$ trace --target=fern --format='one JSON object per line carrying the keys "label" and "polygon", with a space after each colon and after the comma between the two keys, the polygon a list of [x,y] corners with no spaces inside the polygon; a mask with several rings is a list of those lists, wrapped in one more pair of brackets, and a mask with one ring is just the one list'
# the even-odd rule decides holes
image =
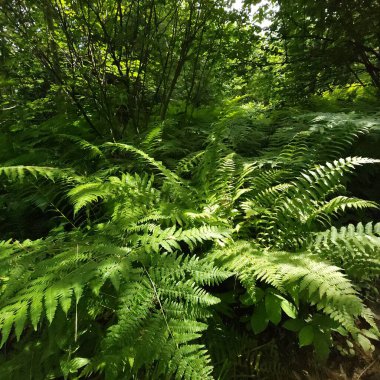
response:
{"label": "fern", "polygon": [[174,183],[182,183],[181,179],[174,173],[166,168],[162,163],[155,160],[146,153],[141,150],[134,147],[130,145],[119,143],[107,143],[103,145],[106,148],[128,152],[135,154],[141,157],[145,161],[151,165],[159,170],[166,178]]}
{"label": "fern", "polygon": [[50,167],[27,166],[21,165],[16,166],[6,166],[0,167],[0,175],[3,174],[11,180],[13,181],[17,180],[20,181],[24,180],[26,174],[29,174],[36,178],[40,176],[46,178],[50,180],[54,180],[60,177],[67,177],[70,172],[71,171]]}
{"label": "fern", "polygon": [[[75,329],[68,329],[65,341],[95,339],[103,350],[92,357],[83,354],[67,360],[62,368],[63,373],[79,370],[88,375],[95,372],[103,372],[109,377],[131,376],[140,372],[172,375],[178,378],[209,378],[212,370],[206,348],[199,341],[209,314],[208,309],[220,301],[202,287],[217,284],[229,277],[231,273],[218,269],[208,260],[178,254],[186,243],[189,251],[209,240],[224,245],[230,234],[227,229],[216,226],[199,224],[192,216],[184,224],[187,228],[178,227],[176,219],[169,227],[163,227],[159,223],[167,220],[165,214],[146,218],[146,214],[152,213],[156,208],[166,210],[166,192],[155,187],[153,177],[126,174],[121,177],[108,177],[105,181],[89,182],[75,186],[68,193],[76,214],[101,199],[112,221],[107,225],[98,224],[95,229],[103,233],[92,235],[79,230],[70,233],[54,235],[46,240],[21,243],[2,243],[6,248],[7,255],[2,255],[1,278],[15,278],[11,283],[4,283],[1,294],[0,326],[2,335],[2,345],[8,344],[14,335],[17,340],[26,338],[26,331],[30,325],[39,335],[44,328],[53,331],[61,313],[66,315],[66,325],[74,323]],[[109,325],[106,335],[95,338],[90,330],[98,328],[97,317],[103,315]],[[92,328],[77,323],[78,314]],[[109,236],[117,236],[113,244],[109,244]],[[146,342],[150,342],[150,350],[146,351]],[[145,342],[141,345],[136,345],[135,340]],[[129,358],[127,367],[124,357]],[[184,313],[188,319],[183,323]]]}
{"label": "fern", "polygon": [[273,251],[263,252],[261,248],[253,243],[242,242],[229,248],[214,253],[214,257],[219,260],[225,269],[234,271],[245,286],[255,287],[258,280],[263,282],[277,289],[283,294],[292,297],[296,304],[302,301],[314,305],[317,309],[328,315],[356,337],[359,332],[355,322],[358,316],[366,316],[366,310],[356,291],[350,282],[341,272],[339,268],[328,264],[316,255],[307,252],[291,255],[286,252],[279,252]]}
{"label": "fern", "polygon": [[[198,321],[189,319],[188,328],[181,323],[175,324],[174,319],[182,320],[182,313],[167,311],[163,305],[168,303],[172,306],[179,301],[188,307],[194,309],[193,314],[202,315],[202,309],[220,301],[195,284],[213,284],[223,280],[230,275],[218,270],[206,262],[187,258],[181,266],[181,260],[174,260],[175,275],[170,268],[171,256],[156,257],[147,270],[149,259],[142,249],[139,255],[128,255],[128,250],[116,247],[99,245],[99,242],[82,242],[76,246],[72,243],[64,245],[65,238],[52,244],[45,241],[44,247],[38,246],[26,257],[15,246],[12,254],[19,254],[16,268],[21,266],[24,270],[33,256],[34,270],[19,279],[16,287],[2,289],[3,302],[0,316],[1,320],[2,344],[5,344],[12,331],[13,324],[16,338],[20,338],[25,327],[30,324],[37,330],[53,326],[59,307],[71,320],[75,317],[73,304],[81,305],[83,297],[89,297],[90,293],[102,304],[106,295],[102,290],[109,283],[115,290],[120,303],[120,310],[117,323],[109,330],[104,342],[104,352],[106,363],[106,372],[115,365],[112,355],[118,358],[119,374],[124,365],[120,362],[120,346],[126,351],[126,338],[129,342],[129,357],[136,357],[135,364],[130,370],[138,371],[140,367],[163,360],[166,364],[171,361],[171,370],[179,376],[200,378],[210,371],[203,346],[188,344],[200,336],[193,333],[198,330]],[[151,348],[151,356],[144,360],[144,356],[140,355],[142,348],[135,347],[133,336],[146,338],[147,328],[152,330],[152,337],[157,337],[162,331],[166,331],[164,338],[166,343],[155,341],[156,349]],[[41,253],[49,247],[52,252],[56,247],[62,252],[41,260]],[[12,277],[14,270],[8,269],[7,276]],[[186,279],[187,273],[191,274],[194,280]],[[93,368],[90,359],[87,371]],[[4,262],[2,268],[9,268]],[[162,321],[157,324],[157,317]],[[125,312],[129,309],[132,314]],[[98,363],[99,358],[93,362]],[[9,258],[14,261],[14,257]]]}
{"label": "fern", "polygon": [[105,186],[102,182],[93,182],[82,184],[76,187],[69,191],[68,195],[70,200],[74,207],[74,214],[76,214],[84,207],[91,204],[98,200],[110,196],[110,186]]}
{"label": "fern", "polygon": [[[296,321],[309,329],[316,328],[327,349],[339,333],[367,347],[379,336],[372,313],[362,302],[358,285],[379,279],[379,251],[380,227],[373,223],[333,227],[337,218],[348,211],[366,212],[378,207],[376,203],[358,198],[347,191],[349,178],[357,167],[380,161],[359,157],[340,158],[360,136],[370,132],[374,124],[353,115],[307,115],[272,121],[248,105],[229,109],[211,128],[191,125],[181,130],[174,121],[153,126],[142,138],[138,146],[116,142],[97,145],[85,136],[58,133],[54,138],[71,142],[84,161],[65,165],[71,169],[53,168],[50,158],[35,166],[3,166],[0,171],[6,178],[0,206],[5,210],[14,192],[27,208],[32,203],[62,219],[39,239],[0,242],[0,324],[2,353],[0,367],[4,378],[53,378],[104,377],[109,379],[158,378],[195,379],[232,378],[235,370],[263,377],[269,372],[284,373],[277,347],[281,347],[281,340],[265,341],[273,330],[261,335],[255,325],[257,316],[264,311],[264,328],[271,322],[287,329],[288,321]],[[270,364],[260,356],[261,352],[274,354],[274,362]],[[42,144],[51,139],[41,132]],[[187,145],[186,132],[192,136]]]}
{"label": "fern", "polygon": [[316,234],[309,244],[322,257],[326,257],[345,269],[349,276],[359,282],[368,281],[380,276],[380,223],[374,225],[370,222],[364,226],[361,222],[356,226],[351,224],[339,229],[333,227],[327,231]]}
{"label": "fern", "polygon": [[[354,167],[360,165],[378,163],[378,161],[359,157],[341,159],[325,165],[319,165],[310,170],[304,171],[293,181],[270,190],[253,198],[253,202],[267,210],[261,223],[261,238],[264,244],[272,244],[274,237],[283,244],[287,240],[287,246],[298,247],[303,244],[306,232],[313,232],[321,226],[330,224],[330,217],[347,208],[358,209],[372,207],[377,207],[375,203],[339,196],[329,200],[332,192],[341,186],[347,173],[351,173]],[[285,190],[279,193],[278,189]]]}
{"label": "fern", "polygon": [[87,152],[90,158],[104,158],[104,154],[103,153],[99,148],[99,147],[95,145],[80,137],[67,134],[62,134],[55,136],[56,139],[69,140],[73,141],[76,145],[80,147],[83,151]]}

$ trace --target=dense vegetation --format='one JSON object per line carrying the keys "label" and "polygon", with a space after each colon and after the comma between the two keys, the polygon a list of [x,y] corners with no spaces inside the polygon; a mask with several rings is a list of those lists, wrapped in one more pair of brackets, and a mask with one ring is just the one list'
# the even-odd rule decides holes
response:
{"label": "dense vegetation", "polygon": [[379,357],[380,201],[380,1],[295,0],[245,1],[239,9],[226,0],[5,0],[0,3],[0,333],[0,379],[269,379],[329,378],[337,367],[346,378],[367,379],[380,373]]}

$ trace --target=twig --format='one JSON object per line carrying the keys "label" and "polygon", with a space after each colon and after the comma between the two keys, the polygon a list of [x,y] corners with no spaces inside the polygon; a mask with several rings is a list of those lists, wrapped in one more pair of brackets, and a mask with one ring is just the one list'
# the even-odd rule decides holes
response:
{"label": "twig", "polygon": [[359,375],[356,380],[360,380],[361,377],[376,363],[376,360],[375,360],[366,367],[364,369]]}

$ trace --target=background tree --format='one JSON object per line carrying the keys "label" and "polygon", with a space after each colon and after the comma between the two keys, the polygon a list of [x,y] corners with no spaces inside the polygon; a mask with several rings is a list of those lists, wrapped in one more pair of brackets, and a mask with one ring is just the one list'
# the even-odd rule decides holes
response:
{"label": "background tree", "polygon": [[0,5],[6,24],[8,40],[16,60],[26,53],[38,61],[33,67],[40,65],[50,74],[44,80],[59,87],[76,107],[92,129],[99,135],[107,135],[109,131],[115,140],[126,134],[130,137],[146,127],[152,112],[158,112],[161,119],[165,119],[169,105],[178,86],[187,75],[186,95],[177,97],[188,99],[198,97],[206,83],[205,79],[219,54],[228,24],[233,21],[233,14],[226,9],[226,1],[204,1],[192,0],[180,2],[176,1],[107,1],[91,2],[83,0],[77,1],[47,1],[7,0]]}
{"label": "background tree", "polygon": [[278,9],[272,29],[274,39],[280,40],[283,48],[283,60],[289,69],[292,77],[291,81],[297,86],[297,91],[301,93],[307,92],[312,93],[328,89],[335,85],[357,82],[364,84],[370,82],[378,89],[380,88],[380,3],[376,0],[369,1],[361,0],[346,1],[326,0],[316,2],[304,0],[296,1],[278,0]]}

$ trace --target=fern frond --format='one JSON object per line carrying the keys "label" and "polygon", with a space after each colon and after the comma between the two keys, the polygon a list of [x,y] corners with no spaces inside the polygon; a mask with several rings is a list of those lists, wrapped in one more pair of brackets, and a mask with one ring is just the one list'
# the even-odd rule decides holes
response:
{"label": "fern frond", "polygon": [[210,364],[211,360],[203,345],[187,345],[179,348],[168,364],[168,375],[174,375],[176,379],[195,379],[197,380],[210,379],[214,378],[211,376],[213,368]]}
{"label": "fern frond", "polygon": [[353,209],[358,210],[368,208],[377,208],[379,207],[375,202],[367,201],[361,199],[350,197],[338,196],[325,203],[314,212],[308,219],[313,220],[320,216],[329,215],[337,215],[341,211],[346,211],[346,209]]}
{"label": "fern frond", "polygon": [[95,157],[103,158],[104,156],[103,152],[99,149],[99,147],[93,144],[92,144],[86,140],[81,138],[80,137],[66,134],[60,134],[54,137],[59,138],[70,140],[74,142],[76,144],[83,150],[87,152],[90,158],[97,158]]}
{"label": "fern frond", "polygon": [[151,153],[156,149],[162,141],[162,136],[164,124],[164,122],[162,122],[152,126],[146,135],[141,143],[141,146],[145,152]]}
{"label": "fern frond", "polygon": [[[379,163],[379,160],[370,159],[359,157],[350,157],[322,165],[319,165],[310,170],[303,171],[295,180],[291,181],[284,192],[277,192],[277,199],[273,195],[273,189],[259,194],[260,206],[265,204],[267,209],[262,219],[261,225],[260,238],[263,244],[277,244],[279,248],[300,247],[307,237],[306,232],[314,232],[319,225],[325,225],[329,223],[329,215],[348,208],[358,209],[368,207],[376,207],[376,203],[342,197],[327,200],[331,193],[332,189],[336,189],[344,180],[345,176],[351,173],[356,166]],[[282,242],[279,246],[277,242]]]}
{"label": "fern frond", "polygon": [[75,187],[68,192],[68,196],[70,200],[74,207],[74,216],[84,207],[99,200],[99,199],[103,199],[110,195],[111,195],[110,186],[101,182],[90,182]]}
{"label": "fern frond", "polygon": [[106,143],[102,146],[106,148],[132,153],[140,157],[145,161],[157,169],[169,180],[174,183],[178,183],[179,184],[183,182],[175,173],[168,169],[160,162],[151,157],[146,153],[139,149],[131,145],[120,143]]}
{"label": "fern frond", "polygon": [[355,319],[363,313],[364,307],[350,281],[343,275],[338,267],[330,265],[317,256],[306,252],[292,255],[286,252],[264,251],[257,245],[246,242],[240,242],[214,254],[216,259],[220,260],[224,268],[231,270],[245,283],[251,277],[254,285],[255,280],[262,281],[284,293],[290,295],[294,294],[294,288],[298,289],[300,299],[312,304],[345,327],[349,332],[356,333]]}
{"label": "fern frond", "polygon": [[27,166],[21,165],[16,166],[6,166],[0,167],[0,175],[3,174],[11,180],[14,181],[23,181],[26,174],[30,174],[35,178],[39,177],[43,177],[52,181],[58,178],[67,177],[72,172],[66,169],[62,169],[51,167]]}
{"label": "fern frond", "polygon": [[309,244],[309,249],[315,251],[322,257],[327,258],[345,269],[349,276],[358,281],[363,281],[372,279],[380,276],[380,223],[373,225],[371,222],[365,225],[360,223],[355,226],[351,224],[340,228],[339,230],[334,227],[324,232],[317,233],[315,237]]}
{"label": "fern frond", "polygon": [[176,167],[176,172],[180,175],[187,173],[192,172],[200,162],[205,152],[203,151],[198,151],[200,152],[195,152],[187,156],[178,162],[177,166]]}
{"label": "fern frond", "polygon": [[172,252],[176,249],[181,250],[179,243],[184,241],[192,250],[197,243],[201,243],[208,240],[213,240],[218,242],[223,245],[229,237],[229,231],[212,226],[205,225],[198,228],[193,228],[185,230],[178,229],[174,226],[164,229],[162,229],[158,226],[153,226],[149,234],[145,234],[141,236],[137,236],[136,239],[140,241],[143,247],[149,252],[153,250],[158,253],[161,247],[169,252]]}

